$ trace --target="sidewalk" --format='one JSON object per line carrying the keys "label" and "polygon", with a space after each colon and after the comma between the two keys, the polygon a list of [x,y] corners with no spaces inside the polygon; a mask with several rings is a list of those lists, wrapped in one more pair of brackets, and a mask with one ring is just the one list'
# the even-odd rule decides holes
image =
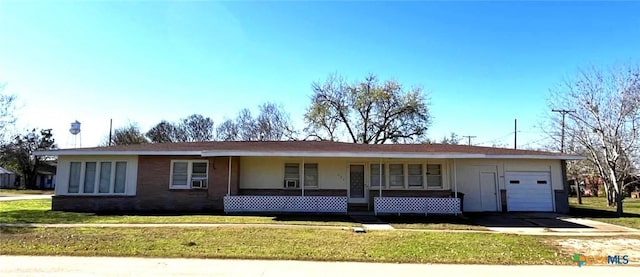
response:
{"label": "sidewalk", "polygon": [[[26,223],[0,223],[0,227],[26,227],[49,228],[217,228],[238,227],[269,228],[319,229],[353,230],[358,227],[336,226],[312,225],[260,224],[222,223],[120,223],[82,223],[60,224]],[[599,231],[596,229],[586,230],[584,229],[550,230],[546,228],[517,228],[513,227],[499,228],[491,228],[487,231],[475,230],[457,230],[435,229],[396,229],[372,228],[367,228],[369,223],[362,226],[367,231],[398,231],[431,232],[482,233],[493,234],[501,233],[508,234],[555,236],[588,237],[601,237],[625,235],[640,235],[640,231],[630,228],[626,231]]]}
{"label": "sidewalk", "polygon": [[555,266],[539,265],[535,266],[507,265],[464,265],[442,264],[406,264],[342,262],[248,260],[143,258],[119,257],[76,257],[54,256],[0,256],[0,276],[161,276],[297,276],[461,276],[517,276],[527,272],[549,276],[633,276],[638,272],[638,267],[622,265],[614,266]]}
{"label": "sidewalk", "polygon": [[2,196],[0,197],[0,201],[8,201],[23,200],[42,199],[49,199],[53,196],[51,195],[44,195],[36,194],[32,195],[24,194],[22,195]]}

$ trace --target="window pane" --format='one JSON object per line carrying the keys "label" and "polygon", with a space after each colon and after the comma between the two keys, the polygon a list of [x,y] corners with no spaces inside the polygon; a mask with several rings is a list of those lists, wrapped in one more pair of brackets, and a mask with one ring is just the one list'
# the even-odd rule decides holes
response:
{"label": "window pane", "polygon": [[441,175],[441,165],[439,164],[431,164],[427,165],[427,175]]}
{"label": "window pane", "polygon": [[430,175],[428,176],[427,177],[427,181],[428,187],[442,187],[442,176],[438,176]]}
{"label": "window pane", "polygon": [[422,186],[423,177],[422,176],[422,165],[420,164],[409,164],[408,167],[408,185],[412,187],[418,187]]}
{"label": "window pane", "polygon": [[391,187],[392,186],[403,186],[404,184],[404,171],[403,164],[390,164],[389,167],[390,174],[389,179]]}
{"label": "window pane", "polygon": [[108,193],[110,188],[111,174],[111,167],[112,163],[110,162],[101,162],[100,167],[100,172],[99,189],[98,193]]}
{"label": "window pane", "polygon": [[125,191],[126,175],[126,162],[116,162],[115,180],[114,189],[114,193],[124,193]]}
{"label": "window pane", "polygon": [[85,165],[85,170],[84,189],[83,193],[93,193],[94,191],[95,184],[96,170],[96,162],[87,162]]}
{"label": "window pane", "polygon": [[318,185],[318,169],[317,164],[313,163],[315,164],[304,164],[305,183],[305,187],[317,187]]}
{"label": "window pane", "polygon": [[[385,169],[383,164],[382,168],[382,172],[381,172],[380,171],[380,164],[371,164],[370,167],[370,174],[371,186],[378,186],[380,185],[380,181],[382,181],[382,185],[385,186],[386,184]],[[382,177],[382,180],[379,179]],[[382,173],[381,176],[380,175],[380,173]]]}
{"label": "window pane", "polygon": [[192,165],[192,179],[205,179],[207,176],[207,163],[205,162],[194,162]]}
{"label": "window pane", "polygon": [[70,167],[70,172],[68,190],[69,193],[78,193],[79,191],[80,178],[81,164],[80,162],[71,162]]}
{"label": "window pane", "polygon": [[172,186],[187,186],[188,173],[187,171],[188,167],[188,163],[186,162],[175,162],[173,166],[173,173]]}
{"label": "window pane", "polygon": [[430,187],[442,187],[442,172],[441,165],[439,164],[428,164],[427,167],[427,186]]}
{"label": "window pane", "polygon": [[293,163],[286,163],[285,166],[285,179],[299,179],[299,164]]}

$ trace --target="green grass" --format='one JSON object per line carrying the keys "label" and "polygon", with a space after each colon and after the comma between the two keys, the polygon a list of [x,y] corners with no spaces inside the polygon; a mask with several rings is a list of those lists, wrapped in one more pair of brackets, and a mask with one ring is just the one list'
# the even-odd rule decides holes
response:
{"label": "green grass", "polygon": [[392,232],[376,231],[360,234],[346,230],[326,229],[306,229],[238,227],[218,228],[30,228],[5,228],[0,228],[0,255],[47,255],[171,257],[207,258],[274,259],[422,263],[515,264],[569,264],[569,255],[559,254],[558,249],[540,237],[499,234],[474,234],[397,231]]}
{"label": "green grass", "polygon": [[446,216],[377,216],[382,220],[388,223],[396,229],[418,229],[441,230],[469,230],[488,231],[486,227],[477,225],[467,218],[459,216]]}
{"label": "green grass", "polygon": [[603,222],[639,229],[640,229],[640,199],[626,198],[625,197],[623,205],[624,215],[621,217],[617,217],[616,212],[616,207],[607,207],[607,199],[602,197],[583,197],[582,200],[583,204],[577,204],[577,197],[571,197],[569,200],[571,210],[571,214],[577,216],[586,217]]}
{"label": "green grass", "polygon": [[50,195],[54,193],[54,191],[52,190],[34,190],[14,189],[0,189],[0,197],[5,196],[12,196],[29,194],[30,195]]}
{"label": "green grass", "polygon": [[91,213],[79,213],[71,212],[51,211],[51,199],[39,199],[37,200],[28,200],[6,201],[0,202],[0,223],[46,223],[57,224],[80,223],[236,223],[259,224],[281,224],[304,225],[349,226],[361,226],[361,224],[354,222],[350,217],[342,215],[266,215],[260,216],[244,215],[240,216],[226,215],[99,215]]}

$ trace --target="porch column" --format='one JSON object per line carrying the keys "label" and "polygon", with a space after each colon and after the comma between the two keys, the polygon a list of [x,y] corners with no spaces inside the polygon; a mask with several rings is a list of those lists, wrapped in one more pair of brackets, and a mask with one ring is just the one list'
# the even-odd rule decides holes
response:
{"label": "porch column", "polygon": [[380,160],[379,163],[379,197],[382,197],[382,169],[383,171],[382,164],[382,160]]}
{"label": "porch column", "polygon": [[457,191],[457,170],[456,161],[454,158],[453,163],[453,174],[454,174],[453,178],[454,186],[454,190],[455,198],[459,197],[458,196]]}
{"label": "porch column", "polygon": [[304,164],[304,159],[302,159],[302,166],[301,173],[302,173],[300,185],[301,185],[301,191],[303,197],[304,195],[304,185],[305,175],[304,168],[305,162]]}
{"label": "porch column", "polygon": [[228,189],[227,196],[230,196],[231,182],[231,178],[232,170],[231,165],[232,167],[232,158],[233,157],[229,156],[228,165]]}

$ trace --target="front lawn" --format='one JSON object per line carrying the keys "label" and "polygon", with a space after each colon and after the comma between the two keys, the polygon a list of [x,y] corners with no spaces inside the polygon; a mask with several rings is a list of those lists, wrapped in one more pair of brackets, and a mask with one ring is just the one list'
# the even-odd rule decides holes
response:
{"label": "front lawn", "polygon": [[640,199],[626,198],[625,197],[623,205],[624,215],[621,217],[617,217],[616,212],[616,207],[607,207],[607,199],[603,197],[583,197],[582,200],[583,204],[577,204],[577,197],[570,197],[569,200],[571,212],[570,213],[575,216],[586,217],[603,222],[639,229],[640,229]]}
{"label": "front lawn", "polygon": [[499,234],[452,233],[397,231],[373,231],[366,233],[357,233],[347,230],[325,229],[300,229],[261,227],[193,228],[0,228],[0,255],[58,255],[103,256],[170,257],[206,258],[273,259],[422,263],[495,264],[570,264],[568,255],[558,255],[559,251],[542,237]]}
{"label": "front lawn", "polygon": [[254,216],[246,215],[238,216],[217,214],[219,215],[98,215],[91,213],[79,213],[71,212],[51,211],[51,199],[40,199],[36,200],[28,200],[6,201],[0,202],[0,223],[49,223],[54,224],[85,223],[235,223],[258,224],[281,224],[306,225],[351,226],[361,226],[361,224],[355,222],[349,217],[345,215],[271,215]]}

